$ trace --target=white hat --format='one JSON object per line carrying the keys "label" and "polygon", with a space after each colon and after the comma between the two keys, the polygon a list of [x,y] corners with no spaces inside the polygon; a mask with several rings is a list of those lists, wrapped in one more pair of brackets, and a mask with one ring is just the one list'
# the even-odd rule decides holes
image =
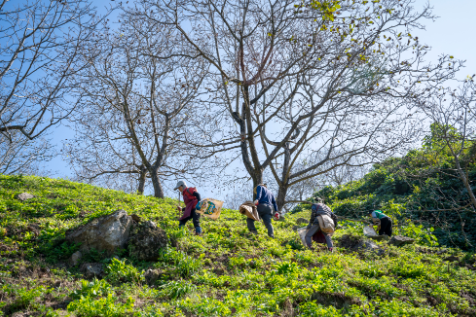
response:
{"label": "white hat", "polygon": [[178,180],[176,187],[173,189],[176,190],[181,186],[183,186],[185,189],[187,186],[185,182],[185,181],[180,180],[179,182]]}

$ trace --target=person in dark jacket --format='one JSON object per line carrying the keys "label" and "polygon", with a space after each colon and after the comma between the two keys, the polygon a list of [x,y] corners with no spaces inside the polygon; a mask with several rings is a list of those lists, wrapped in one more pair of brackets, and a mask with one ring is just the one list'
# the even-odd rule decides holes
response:
{"label": "person in dark jacket", "polygon": [[[258,214],[263,221],[268,231],[268,236],[274,238],[274,229],[272,225],[271,220],[273,216],[278,210],[277,204],[274,195],[267,189],[265,185],[258,185],[254,191],[254,203],[257,207]],[[254,234],[258,234],[254,223],[255,219],[247,218],[247,224],[248,230]]]}
{"label": "person in dark jacket", "polygon": [[329,216],[332,220],[333,214],[331,210],[328,206],[324,204],[322,198],[317,198],[317,203],[313,204],[311,208],[311,217],[309,223],[307,227],[308,230],[305,239],[307,244],[309,248],[312,248],[312,238],[316,233],[321,232],[324,236],[329,251],[333,253],[333,244],[332,239],[330,234],[322,232],[318,220],[318,216],[325,215]]}
{"label": "person in dark jacket", "polygon": [[369,215],[372,219],[373,224],[378,226],[378,230],[377,230],[379,235],[388,235],[390,238],[392,235],[392,222],[390,218],[381,211],[379,210],[371,210],[370,212],[369,210]]}
{"label": "person in dark jacket", "polygon": [[196,235],[202,235],[202,230],[200,226],[200,214],[196,212],[196,208],[200,205],[201,199],[200,195],[195,188],[191,187],[187,187],[185,181],[179,181],[174,189],[174,190],[178,190],[182,193],[186,206],[184,210],[181,206],[177,206],[178,211],[184,211],[183,215],[179,220],[179,227],[183,227],[188,221],[192,219],[195,230]]}

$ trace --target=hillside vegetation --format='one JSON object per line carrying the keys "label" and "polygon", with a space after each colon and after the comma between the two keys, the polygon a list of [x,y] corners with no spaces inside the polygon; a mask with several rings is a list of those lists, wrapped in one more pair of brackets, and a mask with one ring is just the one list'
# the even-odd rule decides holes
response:
{"label": "hillside vegetation", "polygon": [[[302,316],[474,316],[476,300],[476,268],[474,255],[457,249],[437,247],[431,234],[410,224],[400,223],[397,232],[417,238],[417,244],[398,248],[379,241],[380,249],[374,251],[356,247],[362,243],[362,223],[342,222],[334,237],[337,253],[328,253],[324,247],[315,251],[305,250],[294,230],[298,217],[309,218],[309,210],[287,216],[285,221],[274,221],[276,239],[267,239],[264,226],[258,225],[259,235],[255,237],[247,232],[244,216],[233,210],[224,210],[218,222],[201,218],[204,235],[200,237],[192,235],[192,226],[179,230],[174,200],[133,195],[60,179],[0,175],[0,315],[11,316]],[[87,280],[68,260],[79,247],[64,241],[65,231],[100,216],[112,213],[118,208],[155,222],[168,233],[168,247],[161,251],[160,260],[153,262],[140,262],[130,257],[127,250],[120,250],[114,258],[92,250],[80,260],[103,263],[105,270],[104,278]],[[336,213],[344,212],[344,199],[356,199],[350,194],[334,202]],[[146,283],[145,272],[151,268],[159,273],[156,282]],[[14,197],[24,191],[36,197],[22,202]],[[332,193],[338,195],[358,185],[351,184]],[[366,184],[380,169],[376,169],[360,184]]]}
{"label": "hillside vegetation", "polygon": [[[374,166],[362,179],[339,186],[333,187],[329,186],[315,193],[314,196],[323,197],[336,214],[353,218],[360,218],[366,216],[367,211],[373,209],[381,209],[387,214],[391,215],[395,225],[405,227],[408,234],[412,231],[418,232],[425,231],[430,232],[438,238],[437,244],[475,251],[476,247],[476,219],[474,210],[469,203],[468,192],[459,178],[455,166],[454,158],[447,147],[438,143],[433,137],[427,137],[423,147],[409,152],[402,158],[390,158]],[[461,155],[460,160],[465,169],[473,191],[476,195],[476,142],[472,141]],[[296,207],[294,212],[298,212],[309,207],[304,205]]]}

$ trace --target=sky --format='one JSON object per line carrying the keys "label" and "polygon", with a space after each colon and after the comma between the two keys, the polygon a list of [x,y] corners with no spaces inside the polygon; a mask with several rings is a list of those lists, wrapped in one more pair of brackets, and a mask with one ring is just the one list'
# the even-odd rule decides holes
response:
{"label": "sky", "polygon": [[[414,36],[418,36],[421,43],[431,46],[431,51],[427,57],[427,61],[436,61],[440,55],[445,54],[453,55],[457,59],[466,60],[465,67],[456,77],[460,79],[464,79],[468,75],[476,74],[476,43],[473,38],[474,12],[476,12],[476,0],[416,0],[415,5],[418,8],[427,3],[434,7],[433,13],[440,18],[435,21],[426,21],[426,30],[421,30],[412,32]],[[58,156],[46,164],[46,168],[53,172],[50,176],[66,178],[72,177],[73,173],[67,162],[60,155],[62,144],[72,138],[74,134],[71,130],[64,125],[62,125],[51,131],[50,137],[53,143],[57,145],[56,152]],[[217,191],[212,184],[207,185],[201,184],[190,184],[198,187],[202,197],[211,197],[220,199],[218,196],[223,195],[223,190]],[[114,3],[109,0],[95,0],[94,2],[100,12],[107,5]],[[166,195],[175,197],[177,195],[172,192],[171,188],[173,184],[165,184]]]}

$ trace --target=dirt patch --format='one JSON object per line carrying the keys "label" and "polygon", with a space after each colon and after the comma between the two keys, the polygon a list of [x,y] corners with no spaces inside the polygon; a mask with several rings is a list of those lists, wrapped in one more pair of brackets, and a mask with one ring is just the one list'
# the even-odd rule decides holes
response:
{"label": "dirt patch", "polygon": [[361,246],[364,241],[363,237],[347,234],[346,234],[341,237],[337,239],[336,238],[337,244],[340,248],[341,247],[348,249],[356,249],[360,246]]}
{"label": "dirt patch", "polygon": [[348,296],[342,293],[314,293],[311,298],[316,301],[316,302],[325,306],[329,306],[331,305],[339,309],[349,306],[354,305],[362,305],[360,299]]}
{"label": "dirt patch", "polygon": [[470,307],[474,307],[476,304],[476,299],[473,294],[471,294],[466,292],[462,292],[461,291],[460,296],[467,300],[470,305]]}

